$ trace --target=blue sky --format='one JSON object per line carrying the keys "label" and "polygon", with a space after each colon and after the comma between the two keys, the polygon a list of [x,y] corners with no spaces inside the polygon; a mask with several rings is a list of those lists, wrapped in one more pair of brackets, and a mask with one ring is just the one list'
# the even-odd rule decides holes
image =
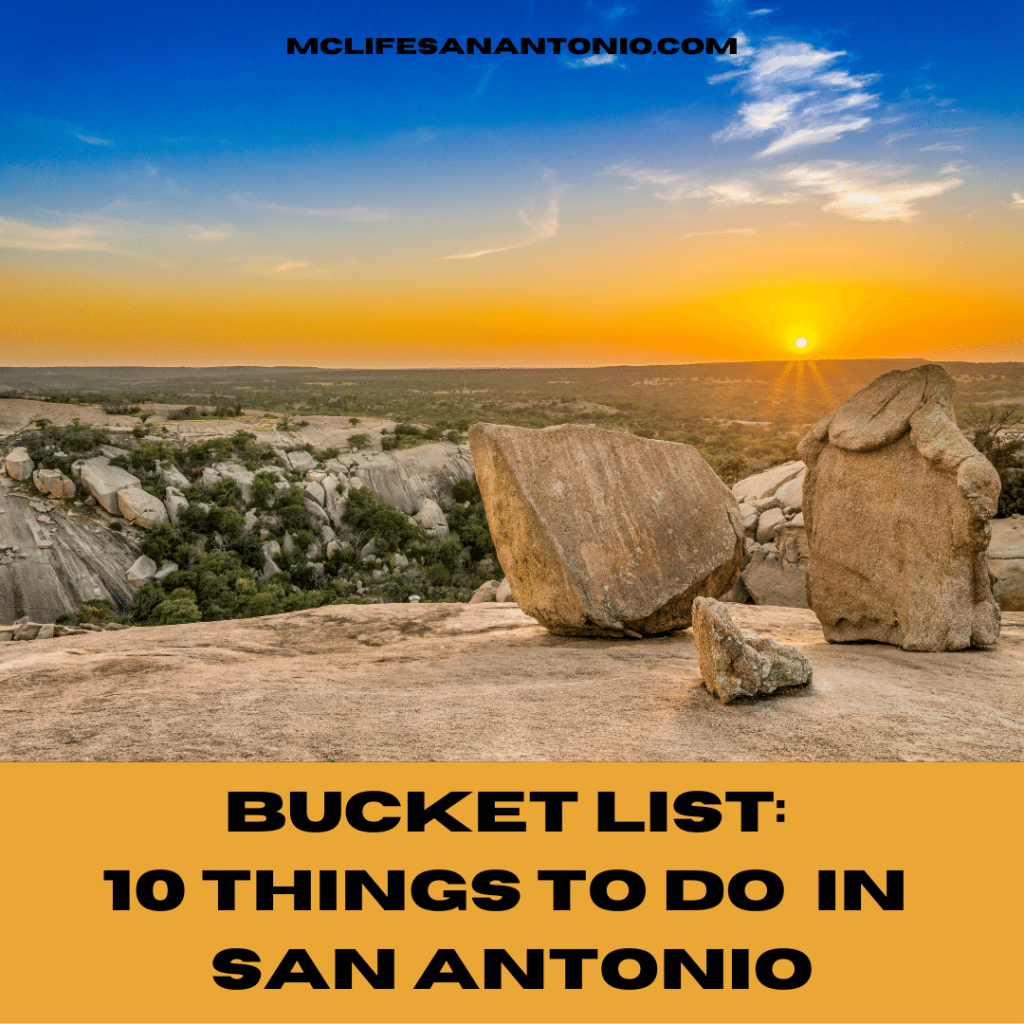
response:
{"label": "blue sky", "polygon": [[[954,233],[972,260],[945,272],[991,290],[991,260],[1006,269],[1017,256],[1024,217],[1024,75],[1020,75],[1024,20],[1019,3],[836,3],[715,0],[697,3],[535,2],[472,4],[25,4],[4,13],[0,260],[18,274],[80,274],[130,287],[131,279],[231,283],[326,277],[343,290],[392,277],[396,301],[413,309],[415,293],[439,286],[457,295],[489,287],[492,303],[541,304],[540,282],[561,271],[583,305],[590,301],[581,268],[607,254],[588,276],[606,293],[601,268],[629,254],[629,266],[652,280],[652,291],[627,281],[615,316],[665,303],[665,270],[702,282],[691,298],[726,291],[731,277],[768,287],[780,244],[792,255],[790,282],[817,264],[836,282],[863,280],[871,258],[890,251],[933,287],[944,272],[935,262],[942,231]],[[468,37],[738,37],[737,57],[632,55],[597,61],[568,56],[287,56],[287,37]],[[979,340],[1000,345],[1020,336],[1002,293]],[[59,341],[60,323],[16,325],[38,340]],[[448,261],[489,263],[489,271],[437,267]],[[530,285],[529,294],[509,288],[509,274]],[[818,245],[822,259],[804,259]]]}

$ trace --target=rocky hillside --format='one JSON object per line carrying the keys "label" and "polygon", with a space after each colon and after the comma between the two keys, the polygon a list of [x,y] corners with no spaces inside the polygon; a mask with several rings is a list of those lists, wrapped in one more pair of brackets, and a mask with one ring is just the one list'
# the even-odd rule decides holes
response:
{"label": "rocky hillside", "polygon": [[[25,618],[44,623],[78,615],[84,602],[104,602],[109,613],[137,623],[181,622],[272,613],[339,602],[402,601],[412,596],[435,601],[465,601],[497,572],[468,450],[457,437],[425,444],[424,431],[410,425],[378,429],[375,441],[348,420],[334,432],[347,448],[268,444],[244,429],[184,444],[170,432],[151,433],[139,425],[125,431],[80,422],[56,425],[38,416],[30,427],[14,431],[0,450],[3,513],[0,518],[0,622]],[[20,421],[27,410],[7,411],[8,419]]]}

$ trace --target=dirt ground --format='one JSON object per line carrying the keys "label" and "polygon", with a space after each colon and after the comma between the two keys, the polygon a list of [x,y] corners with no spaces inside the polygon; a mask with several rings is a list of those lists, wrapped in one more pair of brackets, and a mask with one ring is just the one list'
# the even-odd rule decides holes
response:
{"label": "dirt ground", "polygon": [[935,761],[1019,761],[1024,753],[1024,613],[1005,613],[1001,643],[994,649],[924,655],[875,644],[828,645],[811,611],[733,605],[736,622],[799,646],[815,667],[812,686],[722,706],[702,687],[690,631],[640,641],[562,638],[548,633],[513,605],[428,605],[338,606],[259,619],[149,628],[0,645],[0,759],[15,761]]}

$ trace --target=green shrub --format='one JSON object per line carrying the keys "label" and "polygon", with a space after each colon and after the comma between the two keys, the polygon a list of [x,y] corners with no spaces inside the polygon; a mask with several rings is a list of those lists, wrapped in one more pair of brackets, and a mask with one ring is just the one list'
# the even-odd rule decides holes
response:
{"label": "green shrub", "polygon": [[451,575],[448,569],[444,565],[438,564],[434,564],[427,568],[424,575],[427,581],[430,585],[440,587],[447,586],[451,579]]}
{"label": "green shrub", "polygon": [[459,480],[453,485],[452,492],[452,497],[454,501],[461,504],[466,501],[475,502],[482,501],[480,490],[478,485],[475,480],[464,478]]}
{"label": "green shrub", "polygon": [[152,559],[158,563],[170,559],[171,553],[175,551],[179,544],[179,539],[176,529],[168,524],[159,524],[148,530],[142,542],[141,547],[142,554]]}
{"label": "green shrub", "polygon": [[264,508],[270,504],[276,495],[276,485],[279,477],[269,471],[262,471],[255,474],[253,482],[253,502],[257,507]]}
{"label": "green shrub", "polygon": [[376,539],[379,550],[392,552],[407,541],[423,540],[424,534],[420,527],[414,525],[404,513],[385,503],[379,501],[370,489],[364,487],[349,492],[343,519],[359,533],[359,547],[372,538]]}
{"label": "green shrub", "polygon": [[196,602],[195,594],[190,590],[183,587],[174,590],[166,599],[155,606],[148,623],[154,625],[163,625],[186,624],[200,621],[203,617]]}
{"label": "green shrub", "polygon": [[350,447],[355,450],[362,450],[370,446],[371,442],[370,436],[364,433],[349,435],[348,442]]}

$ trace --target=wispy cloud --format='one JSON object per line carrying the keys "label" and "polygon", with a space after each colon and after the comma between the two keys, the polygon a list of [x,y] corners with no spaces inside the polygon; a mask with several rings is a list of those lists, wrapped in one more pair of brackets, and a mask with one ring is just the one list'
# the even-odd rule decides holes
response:
{"label": "wispy cloud", "polygon": [[702,237],[720,235],[732,235],[749,236],[757,233],[755,228],[734,228],[714,231],[697,232],[689,233],[680,236],[680,238],[685,239],[696,237]]}
{"label": "wispy cloud", "polygon": [[879,96],[866,91],[866,87],[878,78],[877,74],[854,75],[836,66],[847,53],[816,48],[805,42],[784,40],[774,42],[760,48],[744,48],[728,61],[735,69],[709,78],[711,84],[731,81],[750,98],[740,106],[735,119],[713,137],[726,141],[774,134],[775,139],[756,155],[763,157],[790,151],[797,148],[833,142],[849,132],[865,129],[873,120],[864,112],[878,106]]}
{"label": "wispy cloud", "polygon": [[[679,172],[636,169],[621,165],[606,172],[629,178],[628,190],[651,187],[656,197],[668,202],[702,199],[719,206],[764,205],[790,205],[821,194],[829,198],[821,210],[856,220],[909,220],[918,214],[917,202],[941,194],[962,184],[960,177],[951,176],[936,180],[917,180],[917,168],[886,163],[861,163],[849,161],[819,161],[792,166],[784,166],[774,172],[763,172],[768,179],[761,185],[740,179],[707,182]],[[952,166],[941,169],[940,174],[957,174],[961,168]],[[778,182],[783,183],[783,191],[778,190]]]}
{"label": "wispy cloud", "polygon": [[735,179],[713,182],[707,182],[683,173],[632,168],[626,165],[618,165],[605,172],[629,178],[634,183],[625,187],[632,190],[645,186],[654,187],[654,196],[669,202],[675,202],[686,199],[707,199],[716,204],[768,204],[773,205],[794,203],[801,197],[790,193],[766,193],[761,191],[751,182]]}
{"label": "wispy cloud", "polygon": [[[529,230],[529,235],[522,240],[509,244],[472,252],[452,254],[443,259],[473,259],[489,254],[517,249],[550,239],[556,235],[559,225],[560,188],[553,186],[546,199],[538,204],[532,203],[517,212],[517,217]],[[546,170],[543,176],[548,179],[553,178],[553,172]]]}
{"label": "wispy cloud", "polygon": [[965,147],[952,143],[934,143],[920,148],[920,152],[963,152]]}
{"label": "wispy cloud", "polygon": [[90,145],[97,146],[113,146],[113,141],[96,137],[75,133],[75,137],[81,141]]}
{"label": "wispy cloud", "polygon": [[851,219],[867,221],[886,220],[911,220],[919,212],[915,205],[918,201],[937,196],[963,184],[962,180],[954,177],[930,181],[912,181],[913,168],[884,163],[858,163],[846,161],[820,161],[786,168],[778,176],[789,185],[803,192],[830,197],[822,209]]}
{"label": "wispy cloud", "polygon": [[605,20],[614,21],[619,20],[631,11],[631,8],[625,5],[619,4],[600,12],[600,17]]}
{"label": "wispy cloud", "polygon": [[753,17],[764,16],[773,13],[777,9],[773,8],[762,8],[749,12],[749,16]]}
{"label": "wispy cloud", "polygon": [[48,251],[112,251],[112,241],[109,232],[99,225],[84,223],[73,224],[61,227],[47,227],[0,218],[0,248],[9,248]]}
{"label": "wispy cloud", "polygon": [[569,67],[578,68],[585,68],[603,66],[618,65],[618,56],[614,54],[596,54],[590,56],[574,60],[568,60],[565,62]]}
{"label": "wispy cloud", "polygon": [[387,207],[369,207],[361,206],[317,208],[294,207],[248,198],[236,193],[230,198],[241,205],[283,213],[322,218],[332,218],[353,222],[373,222],[385,220],[392,214]]}
{"label": "wispy cloud", "polygon": [[474,93],[474,97],[480,97],[486,90],[491,79],[497,70],[499,66],[497,62],[491,62],[486,68],[482,76]]}
{"label": "wispy cloud", "polygon": [[233,233],[233,227],[229,224],[223,224],[215,227],[205,227],[198,225],[189,225],[188,237],[193,240],[199,242],[214,242],[223,240],[229,238]]}
{"label": "wispy cloud", "polygon": [[0,248],[73,253],[105,253],[112,256],[142,259],[166,268],[174,265],[164,254],[182,234],[180,226],[148,223],[89,214],[62,225],[41,225],[0,218]]}
{"label": "wispy cloud", "polygon": [[1009,205],[1015,208],[1024,210],[1024,194],[1017,192],[1011,193],[1012,199]]}
{"label": "wispy cloud", "polygon": [[311,267],[313,265],[309,262],[305,261],[284,261],[270,268],[273,273],[285,273],[293,270]]}

